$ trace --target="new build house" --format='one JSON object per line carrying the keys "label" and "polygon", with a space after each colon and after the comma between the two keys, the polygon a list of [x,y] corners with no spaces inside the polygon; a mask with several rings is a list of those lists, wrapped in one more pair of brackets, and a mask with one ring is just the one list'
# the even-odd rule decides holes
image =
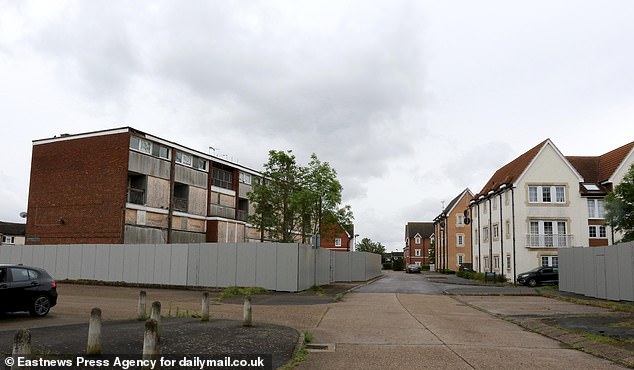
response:
{"label": "new build house", "polygon": [[434,220],[435,262],[437,268],[443,270],[447,269],[456,271],[462,266],[472,264],[471,238],[470,219],[464,214],[474,194],[467,188],[448,203],[441,213]]}
{"label": "new build house", "polygon": [[408,222],[405,227],[405,246],[403,252],[405,266],[412,264],[416,264],[420,266],[427,266],[435,261],[430,259],[430,250],[433,231],[433,222]]}
{"label": "new build house", "polygon": [[606,245],[613,243],[612,231],[604,222],[603,197],[619,182],[634,160],[632,150],[634,142],[597,157],[565,157],[549,138],[496,171],[482,189],[470,202],[471,230],[474,268],[478,271],[502,274],[511,279],[518,274],[538,266],[558,266],[558,248]]}

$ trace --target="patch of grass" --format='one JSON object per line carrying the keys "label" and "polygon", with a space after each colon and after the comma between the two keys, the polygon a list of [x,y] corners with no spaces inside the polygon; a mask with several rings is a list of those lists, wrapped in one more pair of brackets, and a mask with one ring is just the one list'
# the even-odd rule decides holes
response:
{"label": "patch of grass", "polygon": [[626,320],[628,321],[624,321],[613,323],[608,324],[609,327],[617,327],[634,328],[634,320]]}
{"label": "patch of grass", "polygon": [[226,288],[215,298],[217,301],[221,301],[227,298],[235,296],[244,296],[251,295],[262,294],[266,293],[266,289],[259,287],[242,287],[232,286]]}
{"label": "patch of grass", "polygon": [[339,302],[343,300],[345,293],[338,293],[335,297],[335,299],[334,297],[335,302]]}
{"label": "patch of grass", "polygon": [[308,356],[308,351],[303,345],[296,354],[294,358],[293,357],[292,361],[279,369],[283,370],[291,370],[297,367],[301,362],[305,361]]}
{"label": "patch of grass", "polygon": [[311,288],[311,289],[315,294],[320,296],[324,294],[325,293],[325,289],[322,287],[317,285],[313,285]]}
{"label": "patch of grass", "polygon": [[314,336],[310,332],[306,331],[304,331],[304,338],[306,343],[310,343],[314,340]]}
{"label": "patch of grass", "polygon": [[605,308],[617,311],[632,313],[634,313],[634,305],[610,301],[596,300],[562,296],[544,291],[544,287],[540,287],[542,288],[536,290],[539,295],[546,297],[577,304],[598,307]]}

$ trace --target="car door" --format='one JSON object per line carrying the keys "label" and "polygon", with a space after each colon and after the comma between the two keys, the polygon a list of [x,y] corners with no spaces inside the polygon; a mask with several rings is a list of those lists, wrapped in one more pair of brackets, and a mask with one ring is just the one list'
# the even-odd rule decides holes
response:
{"label": "car door", "polygon": [[553,274],[554,276],[553,268],[549,267],[544,267],[546,268],[543,268],[540,274],[540,282],[543,283],[551,283],[553,280]]}
{"label": "car door", "polygon": [[5,310],[3,309],[8,309],[9,295],[8,268],[4,267],[0,267],[0,311]]}
{"label": "car door", "polygon": [[38,283],[30,280],[28,269],[19,267],[12,267],[8,269],[10,273],[9,294],[9,304],[11,305],[11,309],[16,310],[26,310],[29,308],[31,300],[31,292],[33,285]]}

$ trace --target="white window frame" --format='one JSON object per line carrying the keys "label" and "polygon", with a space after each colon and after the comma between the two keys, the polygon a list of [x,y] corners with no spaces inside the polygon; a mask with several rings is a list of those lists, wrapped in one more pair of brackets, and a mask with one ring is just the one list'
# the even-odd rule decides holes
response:
{"label": "white window frame", "polygon": [[512,255],[508,254],[506,256],[506,267],[507,271],[510,271],[511,269],[511,256]]}
{"label": "white window frame", "polygon": [[2,235],[2,244],[13,245],[15,245],[15,236]]}
{"label": "white window frame", "polygon": [[456,217],[456,226],[464,226],[464,215],[460,214],[457,214]]}
{"label": "white window frame", "polygon": [[605,219],[605,214],[604,199],[592,198],[587,198],[588,212],[588,219]]}
{"label": "white window frame", "polygon": [[490,227],[486,226],[482,228],[482,241],[484,242],[488,242],[489,240],[489,228]]}
{"label": "white window frame", "polygon": [[422,237],[419,236],[415,237],[415,244],[421,244],[421,238]]}
{"label": "white window frame", "polygon": [[465,235],[462,233],[457,233],[456,236],[456,245],[459,247],[464,247],[464,239]]}
{"label": "white window frame", "polygon": [[493,240],[499,240],[499,224],[495,223],[492,227],[492,236]]}
{"label": "white window frame", "polygon": [[[592,239],[607,239],[607,231],[606,226],[602,225],[589,225],[589,238]],[[591,235],[594,233],[594,236]]]}
{"label": "white window frame", "polygon": [[494,271],[495,270],[499,270],[500,268],[500,256],[498,255],[494,255],[493,264]]}
{"label": "white window frame", "polygon": [[[569,246],[567,239],[561,239],[564,245],[558,245],[562,242],[557,237],[560,235],[564,235],[564,238],[567,238],[565,236],[569,235],[569,228],[568,221],[560,219],[546,220],[534,219],[529,220],[529,234],[531,238],[543,236],[545,239],[548,234],[550,240],[553,245],[549,245],[546,240],[545,247],[552,247],[556,246],[561,247]],[[551,230],[550,228],[551,233],[546,233],[546,223],[550,223]],[[561,222],[563,224],[563,229],[564,233],[560,233]],[[534,225],[537,224],[537,233],[534,232]],[[531,246],[536,247],[534,242],[531,240]],[[557,243],[554,241],[557,240]]]}
{"label": "white window frame", "polygon": [[[529,204],[565,204],[567,197],[566,190],[566,186],[562,185],[529,185],[528,188],[528,193],[527,198]],[[549,200],[545,200],[546,196],[547,194]],[[564,198],[560,200],[560,194]]]}
{"label": "white window frame", "polygon": [[176,157],[175,162],[182,165],[189,167],[193,167],[193,163],[194,159],[192,155],[181,151],[177,151],[176,153]]}
{"label": "white window frame", "polygon": [[460,266],[464,264],[464,255],[462,254],[457,254],[457,265]]}
{"label": "white window frame", "polygon": [[335,242],[334,243],[335,247],[341,247],[342,245],[342,239],[340,238],[335,238]]}
{"label": "white window frame", "polygon": [[558,256],[541,256],[540,261],[540,266],[558,268]]}
{"label": "white window frame", "polygon": [[240,172],[239,175],[239,182],[242,183],[249,185],[253,184],[252,183],[252,179],[250,174],[244,172]]}
{"label": "white window frame", "polygon": [[415,249],[415,257],[421,257],[421,249]]}
{"label": "white window frame", "polygon": [[511,235],[511,224],[510,220],[506,220],[505,225],[506,225],[505,236],[506,234],[506,239],[510,239]]}

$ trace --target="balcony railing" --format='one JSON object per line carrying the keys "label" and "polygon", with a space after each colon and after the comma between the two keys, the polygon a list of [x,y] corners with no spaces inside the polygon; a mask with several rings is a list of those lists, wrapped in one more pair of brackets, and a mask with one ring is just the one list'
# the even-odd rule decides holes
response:
{"label": "balcony railing", "polygon": [[143,189],[132,188],[128,188],[128,200],[127,198],[128,203],[137,204],[141,205],[145,204],[145,190]]}
{"label": "balcony railing", "polygon": [[237,216],[236,215],[235,208],[221,206],[216,204],[211,204],[210,212],[210,216],[216,216],[233,219]]}
{"label": "balcony railing", "polygon": [[573,240],[573,234],[562,234],[558,235],[548,234],[527,234],[526,237],[526,247],[531,248],[561,248],[568,247],[572,246]]}

